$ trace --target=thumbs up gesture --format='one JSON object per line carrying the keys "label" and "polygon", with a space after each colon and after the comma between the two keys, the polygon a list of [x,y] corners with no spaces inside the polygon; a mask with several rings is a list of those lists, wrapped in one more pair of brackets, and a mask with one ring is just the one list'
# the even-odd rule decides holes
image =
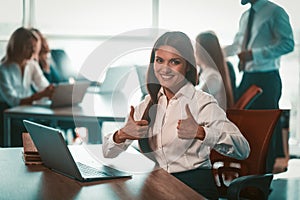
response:
{"label": "thumbs up gesture", "polygon": [[186,105],[185,108],[187,114],[187,118],[185,119],[179,120],[178,123],[177,127],[178,137],[182,139],[193,139],[195,138],[200,139],[204,138],[205,135],[203,127],[198,124],[192,115],[192,114],[188,105]]}
{"label": "thumbs up gesture", "polygon": [[131,109],[129,117],[127,122],[124,127],[119,130],[114,136],[114,138],[115,142],[119,143],[123,142],[127,139],[133,140],[137,140],[141,139],[144,135],[146,135],[148,128],[148,121],[144,120],[136,121],[134,119],[134,111],[135,111],[133,106],[131,106]]}

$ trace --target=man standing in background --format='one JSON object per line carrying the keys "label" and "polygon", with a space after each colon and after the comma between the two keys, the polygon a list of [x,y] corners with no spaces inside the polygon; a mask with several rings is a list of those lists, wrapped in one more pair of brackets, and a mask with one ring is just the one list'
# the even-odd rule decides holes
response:
{"label": "man standing in background", "polygon": [[[281,78],[279,73],[280,61],[281,56],[291,52],[294,50],[294,41],[293,34],[288,15],[284,9],[278,5],[267,0],[241,0],[241,5],[251,4],[251,7],[242,14],[239,24],[239,30],[235,36],[233,44],[225,47],[224,50],[226,56],[230,56],[237,55],[239,58],[239,70],[243,72],[243,76],[240,84],[237,90],[237,99],[245,92],[245,90],[253,84],[257,85],[263,89],[263,93],[253,103],[249,109],[279,109],[279,101],[281,96],[282,86]],[[267,161],[267,172],[272,172],[276,157],[284,157],[282,141],[281,127],[280,123],[278,123],[271,141]]]}

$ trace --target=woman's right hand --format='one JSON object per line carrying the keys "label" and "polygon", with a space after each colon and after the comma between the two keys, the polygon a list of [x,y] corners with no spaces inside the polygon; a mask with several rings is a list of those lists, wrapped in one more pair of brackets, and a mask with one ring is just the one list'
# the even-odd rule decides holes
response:
{"label": "woman's right hand", "polygon": [[54,92],[55,88],[56,87],[52,84],[49,85],[49,86],[44,89],[44,90],[40,92],[42,97],[48,97],[50,100]]}
{"label": "woman's right hand", "polygon": [[127,122],[123,128],[122,128],[114,134],[114,140],[116,143],[120,143],[125,142],[126,139],[134,140],[138,140],[142,138],[147,134],[148,126],[148,121],[144,120],[136,121],[134,119],[134,108],[132,105],[129,117]]}
{"label": "woman's right hand", "polygon": [[50,100],[52,96],[55,89],[54,85],[52,84],[51,83],[48,87],[41,91],[33,94],[32,96],[21,99],[20,104],[20,105],[24,105],[31,104],[35,101],[39,100],[44,97],[48,97]]}

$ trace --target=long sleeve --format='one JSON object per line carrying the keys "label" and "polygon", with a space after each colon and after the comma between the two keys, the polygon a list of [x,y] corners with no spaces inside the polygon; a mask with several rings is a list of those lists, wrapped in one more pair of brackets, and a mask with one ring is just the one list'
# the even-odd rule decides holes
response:
{"label": "long sleeve", "polygon": [[[243,136],[238,128],[231,122],[227,119],[226,115],[221,109],[212,108],[216,106],[213,104],[207,104],[201,113],[201,115],[207,116],[211,119],[203,119],[208,122],[205,124],[204,129],[206,133],[206,137],[203,141],[203,145],[206,145],[224,155],[238,159],[246,159],[249,155],[250,151],[250,147],[247,140]],[[211,110],[215,110],[212,113]]]}
{"label": "long sleeve", "polygon": [[204,128],[206,135],[203,141],[202,145],[209,147],[207,148],[202,148],[209,152],[213,148],[222,154],[238,159],[243,159],[247,158],[250,152],[250,147],[247,141],[240,131],[232,122],[227,119],[226,114],[215,102],[213,99],[209,100],[211,98],[209,97],[201,97],[202,102],[198,102],[198,106],[201,108],[198,114],[195,113],[195,117],[199,124],[204,124]]}
{"label": "long sleeve", "polygon": [[21,76],[20,75],[20,71],[17,66],[13,65],[8,66],[6,65],[1,65],[0,68],[0,101],[7,103],[10,107],[14,106],[19,105],[21,92],[20,89],[22,89],[22,84],[20,80]]}
{"label": "long sleeve", "polygon": [[103,156],[107,158],[112,158],[116,157],[120,154],[125,151],[132,142],[131,140],[127,140],[123,143],[118,144],[113,141],[113,137],[114,133],[110,133],[104,137],[104,141],[102,146]]}
{"label": "long sleeve", "polygon": [[[268,23],[273,27],[269,37],[264,37],[260,33],[253,42],[252,52],[254,63],[257,64],[266,60],[275,59],[294,50],[294,41],[292,29],[289,21],[289,17],[287,13],[283,9],[279,7],[275,7],[272,15],[274,18]],[[262,26],[260,30],[255,31],[265,32],[267,33],[269,27]],[[255,43],[267,43],[264,45],[259,45]]]}
{"label": "long sleeve", "polygon": [[[49,84],[48,80],[47,80],[42,71],[40,67],[37,62],[33,61],[32,61],[28,64],[32,66],[30,66],[30,70],[29,74],[31,74],[32,78],[32,83],[34,88],[38,91],[40,91],[46,88]],[[30,81],[29,79],[28,81]]]}
{"label": "long sleeve", "polygon": [[[123,143],[118,144],[113,141],[113,137],[114,133],[111,133],[104,136],[104,141],[102,147],[102,149],[104,157],[111,158],[117,157],[120,153],[124,152],[132,143],[134,141],[130,140],[127,140]],[[141,104],[136,107],[135,108],[134,119],[137,120],[141,120],[142,116],[143,113],[150,99],[150,96],[146,96],[144,101],[140,103]]]}

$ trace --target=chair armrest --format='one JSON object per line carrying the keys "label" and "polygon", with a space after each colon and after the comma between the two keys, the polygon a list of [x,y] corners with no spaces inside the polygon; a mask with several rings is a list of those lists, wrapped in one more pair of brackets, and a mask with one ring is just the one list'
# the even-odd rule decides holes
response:
{"label": "chair armrest", "polygon": [[243,189],[249,187],[258,189],[260,191],[259,195],[261,195],[260,199],[268,199],[268,196],[270,192],[270,185],[273,178],[273,174],[265,174],[261,175],[254,175],[242,176],[235,179],[231,182],[229,186],[227,191],[227,195],[228,199],[233,200],[239,200],[240,198],[240,194]]}

